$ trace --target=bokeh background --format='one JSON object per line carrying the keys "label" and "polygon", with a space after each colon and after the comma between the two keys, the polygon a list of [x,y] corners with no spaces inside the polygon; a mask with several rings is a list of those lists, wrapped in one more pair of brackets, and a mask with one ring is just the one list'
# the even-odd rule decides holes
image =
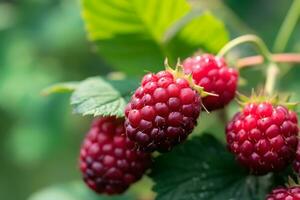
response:
{"label": "bokeh background", "polygon": [[[94,47],[87,39],[84,27],[84,23],[81,17],[80,2],[76,0],[0,0],[0,199],[16,200],[39,199],[36,194],[46,188],[80,180],[80,174],[77,168],[77,157],[81,141],[92,118],[73,115],[69,102],[69,95],[55,95],[44,97],[40,95],[42,89],[55,82],[81,80],[89,76],[104,75],[115,70],[110,65],[104,62],[96,52]],[[231,38],[246,33],[256,33],[265,40],[268,45],[272,47],[274,39],[291,2],[290,0],[243,0],[229,0],[219,1],[201,0],[207,3],[216,12],[229,30]],[[295,93],[295,99],[300,88],[297,78],[300,74],[299,69],[294,68],[286,73],[283,79],[284,83],[281,89],[287,89]],[[290,40],[286,51],[299,52],[300,48],[299,25]],[[73,198],[60,199],[55,197],[55,193],[60,190],[55,190],[44,195],[42,200],[69,200]],[[258,80],[250,70],[247,75],[249,82]],[[206,129],[212,129],[214,123],[207,123]],[[148,199],[152,197],[150,191]],[[149,185],[147,180],[145,185]]]}

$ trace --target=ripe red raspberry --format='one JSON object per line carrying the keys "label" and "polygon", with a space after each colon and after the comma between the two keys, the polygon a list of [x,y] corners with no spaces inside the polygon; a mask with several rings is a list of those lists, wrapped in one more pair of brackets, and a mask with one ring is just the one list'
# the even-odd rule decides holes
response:
{"label": "ripe red raspberry", "polygon": [[222,108],[230,102],[234,97],[236,92],[238,79],[238,71],[232,68],[228,68],[226,63],[223,58],[216,57],[210,54],[204,54],[204,55],[192,57],[187,58],[183,63],[183,66],[185,73],[191,74],[196,84],[204,88],[206,92],[217,94],[219,96],[209,96],[202,98],[202,102],[205,108],[210,111]]}
{"label": "ripe red raspberry", "polygon": [[273,105],[267,102],[260,103],[250,103],[245,106],[241,112],[237,113],[231,122],[227,125],[226,132],[226,137],[229,150],[234,153],[238,161],[249,169],[251,173],[259,175],[267,173],[271,171],[277,171],[281,170],[291,163],[295,156],[298,142],[298,135],[297,116],[295,112],[289,110],[283,106],[278,105]]}
{"label": "ripe red raspberry", "polygon": [[267,195],[266,200],[300,200],[300,187],[298,186],[293,186],[295,187],[285,188],[283,187],[275,189],[269,194]]}
{"label": "ripe red raspberry", "polygon": [[201,99],[199,94],[191,88],[187,80],[183,78],[175,78],[170,71],[162,71],[156,74],[149,74],[145,75],[139,88],[135,92],[125,110],[126,119],[125,124],[127,136],[136,143],[138,149],[145,151],[168,151],[175,145],[185,140],[192,131],[195,125],[201,109]]}
{"label": "ripe red raspberry", "polygon": [[124,192],[132,183],[140,179],[149,167],[151,162],[150,154],[139,152],[132,150],[134,143],[128,140],[125,135],[124,124],[124,119],[117,119],[113,117],[100,118],[94,122],[83,143],[80,154],[80,168],[82,172],[85,183],[92,189],[98,193],[116,194]]}

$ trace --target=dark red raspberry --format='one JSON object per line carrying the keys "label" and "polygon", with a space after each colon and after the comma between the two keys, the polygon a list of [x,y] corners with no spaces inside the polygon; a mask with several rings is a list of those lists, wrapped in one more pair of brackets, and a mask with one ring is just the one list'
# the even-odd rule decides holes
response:
{"label": "dark red raspberry", "polygon": [[168,151],[175,145],[185,140],[192,131],[195,125],[201,109],[201,99],[199,94],[191,88],[187,80],[183,78],[175,78],[169,71],[162,71],[156,74],[148,74],[144,76],[141,86],[136,90],[125,110],[126,119],[125,124],[127,136],[136,143],[138,148],[144,151]]}
{"label": "dark red raspberry", "polygon": [[185,73],[191,74],[196,84],[204,88],[206,92],[217,94],[219,96],[209,96],[202,98],[202,102],[205,108],[210,111],[222,108],[230,102],[234,97],[236,92],[238,80],[238,74],[237,70],[228,67],[224,59],[215,56],[210,54],[204,54],[204,55],[192,57],[187,58],[183,63],[183,66]]}
{"label": "dark red raspberry", "polygon": [[298,148],[297,146],[296,156],[293,162],[293,168],[295,172],[296,172],[299,177],[300,175],[300,142],[298,142]]}
{"label": "dark red raspberry", "polygon": [[234,153],[238,161],[249,169],[251,173],[260,175],[273,171],[277,171],[281,170],[291,163],[295,156],[298,142],[298,135],[297,116],[295,112],[289,110],[283,106],[276,106],[266,102],[260,103],[250,103],[245,106],[241,112],[237,113],[231,122],[227,125],[226,132],[226,137],[229,150]]}
{"label": "dark red raspberry", "polygon": [[275,189],[269,194],[267,195],[266,200],[300,200],[300,187],[298,186],[293,186],[295,187],[285,188],[283,187]]}
{"label": "dark red raspberry", "polygon": [[130,185],[140,179],[149,167],[151,162],[150,154],[132,150],[135,144],[125,137],[124,123],[124,119],[117,119],[114,117],[107,117],[99,119],[94,122],[83,143],[80,154],[80,168],[82,172],[85,183],[92,189],[98,193],[116,194],[124,192]]}

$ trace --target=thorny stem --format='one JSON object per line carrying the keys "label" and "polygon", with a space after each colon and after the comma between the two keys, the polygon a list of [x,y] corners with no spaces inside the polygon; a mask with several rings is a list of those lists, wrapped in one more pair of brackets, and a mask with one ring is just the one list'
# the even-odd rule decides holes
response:
{"label": "thorny stem", "polygon": [[280,52],[284,51],[284,50],[293,31],[295,27],[300,16],[300,0],[294,0],[280,28],[274,44],[274,46],[273,48],[275,52]]}
{"label": "thorny stem", "polygon": [[279,70],[276,63],[273,61],[272,56],[268,48],[263,41],[263,40],[255,35],[245,35],[234,39],[228,43],[219,51],[218,56],[222,57],[228,52],[235,47],[241,44],[246,43],[252,43],[257,47],[264,59],[268,66],[267,70],[266,71],[266,76],[265,91],[268,95],[272,95],[275,86],[276,80],[277,75]]}

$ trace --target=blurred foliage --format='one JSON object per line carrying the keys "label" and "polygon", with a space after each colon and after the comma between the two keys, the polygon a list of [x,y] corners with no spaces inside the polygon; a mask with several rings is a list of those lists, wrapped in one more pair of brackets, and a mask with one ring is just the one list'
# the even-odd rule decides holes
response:
{"label": "blurred foliage", "polygon": [[130,195],[126,196],[119,197],[117,196],[112,198],[110,197],[105,197],[107,196],[100,197],[94,193],[86,187],[85,186],[83,182],[74,182],[64,185],[57,185],[56,187],[48,188],[44,190],[32,195],[29,199],[30,200],[55,200],[53,199],[62,200],[81,200],[85,199],[92,200],[129,200],[133,198]]}
{"label": "blurred foliage", "polygon": [[54,96],[47,98],[40,96],[40,91],[51,83],[63,80],[79,80],[89,76],[108,72],[109,68],[105,66],[99,58],[92,53],[86,39],[78,3],[70,0],[58,1],[0,1],[0,111],[1,119],[0,123],[1,137],[0,144],[1,150],[0,157],[1,161],[0,180],[0,199],[24,200],[34,191],[44,186],[69,180],[73,180],[75,176],[79,178],[76,167],[78,150],[81,139],[87,127],[87,121],[71,114],[68,96],[62,97]]}
{"label": "blurred foliage", "polygon": [[[42,89],[54,83],[64,81],[78,81],[90,76],[105,75],[117,69],[128,70],[131,74],[140,73],[145,69],[156,71],[162,65],[162,61],[165,56],[170,56],[175,60],[177,56],[185,57],[193,52],[200,46],[205,51],[215,52],[228,40],[227,28],[231,37],[250,32],[255,32],[260,36],[272,47],[274,39],[291,1],[269,0],[262,1],[256,0],[247,0],[243,1],[233,0],[190,0],[192,6],[187,5],[184,1],[176,0],[178,8],[172,9],[174,16],[169,19],[167,14],[169,1],[165,6],[159,6],[155,9],[144,10],[138,7],[128,13],[122,12],[126,17],[114,21],[113,14],[119,11],[107,5],[103,16],[98,12],[85,12],[84,17],[99,18],[107,19],[103,35],[93,28],[93,23],[86,27],[96,31],[89,39],[96,40],[99,56],[95,53],[97,49],[87,40],[81,15],[80,2],[71,0],[25,0],[1,0],[0,5],[0,134],[0,157],[1,161],[0,172],[0,199],[23,200],[34,194],[29,200],[50,199],[64,200],[78,198],[85,199],[86,190],[81,183],[71,183],[81,178],[77,168],[77,157],[81,141],[91,119],[72,115],[68,95],[59,96],[55,95],[46,98],[40,95]],[[294,93],[293,99],[300,99],[298,92],[300,69],[283,64],[282,80],[278,83],[281,90],[289,91]],[[218,126],[214,126],[219,114],[215,113],[201,119],[195,133],[199,130],[208,130],[213,133],[219,138],[223,138],[224,131]],[[263,76],[257,68],[244,70],[241,74],[249,83],[240,89],[244,92],[249,92],[252,86],[263,80]],[[298,36],[300,32],[299,25],[288,44],[287,51],[300,51],[300,41]],[[153,195],[149,190],[152,181],[146,180],[138,186],[132,188],[132,192],[141,191],[152,199]],[[241,55],[250,55],[254,53],[253,49],[246,45],[239,52],[232,52],[231,59]],[[139,11],[140,16],[134,27],[129,28],[126,19],[130,21],[133,11]],[[151,20],[150,14],[161,14],[167,11],[163,17],[163,24],[157,24],[159,20]],[[93,6],[94,0],[86,0],[83,8],[101,9]],[[172,24],[182,16],[184,20],[178,22],[164,35],[166,26]],[[232,104],[228,109],[231,115],[236,108],[236,104]],[[202,15],[204,8],[208,8],[212,12]],[[35,193],[41,189],[53,185],[50,189]],[[219,41],[213,41],[216,35],[221,35]],[[206,34],[204,27],[212,28]],[[99,1],[102,6],[109,1]],[[193,10],[192,14],[186,15],[188,10]],[[141,32],[140,37],[135,37]]]}
{"label": "blurred foliage", "polygon": [[135,199],[142,200],[147,200],[153,198],[154,194],[148,189],[152,187],[152,183],[149,178],[145,177],[137,183],[136,183],[131,187],[130,191],[122,195],[117,195],[113,197],[104,195],[99,196],[89,189],[86,186],[82,181],[72,181],[68,183],[60,184],[53,186],[37,192],[31,195],[28,200],[87,200],[85,199],[92,200],[131,200]]}

